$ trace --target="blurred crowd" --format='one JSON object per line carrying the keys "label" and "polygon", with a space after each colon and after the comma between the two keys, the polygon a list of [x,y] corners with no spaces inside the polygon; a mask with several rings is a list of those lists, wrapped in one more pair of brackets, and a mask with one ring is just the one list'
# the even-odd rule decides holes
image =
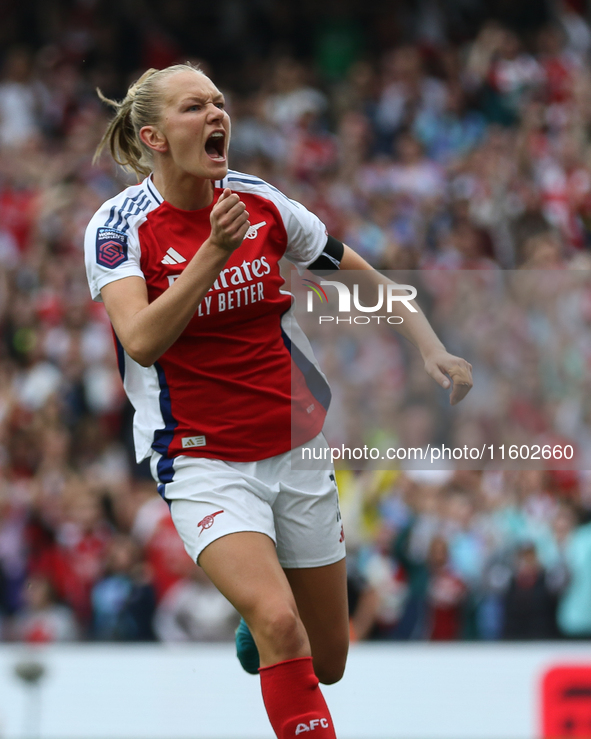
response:
{"label": "blurred crowd", "polygon": [[[77,640],[214,640],[231,638],[238,616],[187,557],[145,465],[135,466],[131,448],[131,413],[118,376],[110,327],[102,305],[90,302],[82,258],[84,228],[99,205],[133,181],[105,156],[93,166],[92,157],[109,117],[93,90],[98,85],[108,97],[120,97],[146,67],[198,59],[226,94],[233,125],[231,167],[261,176],[317,213],[330,231],[380,269],[450,272],[546,269],[546,276],[491,327],[481,299],[457,321],[443,283],[430,282],[435,326],[456,354],[471,346],[480,384],[451,437],[495,442],[495,419],[527,443],[544,435],[572,440],[582,454],[591,453],[589,370],[591,359],[591,291],[582,277],[575,289],[560,276],[589,270],[591,237],[591,31],[577,3],[520,3],[536,11],[520,24],[484,13],[451,33],[443,10],[463,5],[449,2],[400,3],[407,16],[374,25],[372,38],[363,38],[359,23],[335,11],[332,25],[319,17],[314,50],[267,43],[273,29],[290,27],[286,3],[219,2],[226,25],[211,11],[198,36],[188,34],[185,18],[200,13],[201,3],[170,2],[161,20],[150,2],[36,1],[32,21],[16,2],[0,39],[0,639],[35,642]],[[349,547],[352,632],[357,639],[517,639],[591,636],[591,482],[586,472],[340,472],[343,514]],[[318,353],[335,389],[335,432],[357,447],[385,434],[402,443],[420,445],[433,424],[421,393],[428,393],[416,357],[392,341],[345,342],[332,352],[315,336]],[[373,428],[357,424],[369,385],[374,389]],[[257,12],[251,57],[236,40]],[[562,310],[552,310],[568,294]]]}
{"label": "blurred crowd", "polygon": [[[468,471],[353,472],[338,471],[342,513],[349,546],[351,622],[354,639],[402,640],[419,639],[435,641],[468,640],[587,638],[591,635],[591,524],[585,522],[584,494],[567,494],[558,475],[547,471],[484,472]],[[582,483],[588,499],[591,481],[587,472]]]}

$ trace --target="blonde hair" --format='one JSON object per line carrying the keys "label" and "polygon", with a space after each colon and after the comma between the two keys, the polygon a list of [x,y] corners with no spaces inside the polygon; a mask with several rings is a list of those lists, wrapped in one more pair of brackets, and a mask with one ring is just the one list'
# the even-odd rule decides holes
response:
{"label": "blonde hair", "polygon": [[200,68],[189,62],[173,65],[161,70],[150,68],[135,82],[131,84],[124,99],[119,102],[106,98],[98,87],[96,90],[100,100],[116,110],[114,118],[110,121],[93,157],[93,164],[97,161],[107,145],[115,162],[129,171],[135,172],[141,178],[149,175],[153,167],[152,152],[142,141],[139,135],[140,128],[149,125],[157,125],[161,116],[163,91],[160,83],[166,78],[179,72],[190,71],[204,74]]}

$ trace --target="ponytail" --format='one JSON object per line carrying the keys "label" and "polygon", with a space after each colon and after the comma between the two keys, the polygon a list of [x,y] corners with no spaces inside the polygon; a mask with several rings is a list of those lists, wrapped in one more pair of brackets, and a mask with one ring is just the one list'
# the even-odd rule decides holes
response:
{"label": "ponytail", "polygon": [[93,164],[98,160],[103,150],[108,147],[115,162],[127,170],[136,173],[140,179],[149,175],[153,167],[152,152],[140,139],[139,132],[145,125],[158,125],[162,107],[162,89],[158,83],[164,78],[181,71],[192,71],[203,74],[200,68],[188,62],[171,66],[162,70],[149,69],[135,82],[130,86],[124,99],[119,102],[106,98],[100,89],[96,90],[100,100],[115,110],[115,116],[109,123],[93,157]]}

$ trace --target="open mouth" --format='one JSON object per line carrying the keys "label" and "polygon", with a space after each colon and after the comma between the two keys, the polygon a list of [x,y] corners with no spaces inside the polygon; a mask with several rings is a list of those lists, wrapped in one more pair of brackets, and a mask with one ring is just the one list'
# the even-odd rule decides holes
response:
{"label": "open mouth", "polygon": [[215,161],[225,161],[225,133],[218,131],[211,134],[208,138],[205,145],[205,151],[209,158]]}

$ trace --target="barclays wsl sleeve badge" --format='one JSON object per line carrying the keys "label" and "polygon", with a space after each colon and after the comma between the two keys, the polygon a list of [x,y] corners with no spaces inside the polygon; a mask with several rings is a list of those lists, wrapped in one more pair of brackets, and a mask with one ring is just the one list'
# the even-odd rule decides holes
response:
{"label": "barclays wsl sleeve badge", "polygon": [[97,230],[96,243],[96,258],[97,264],[112,270],[128,260],[128,250],[127,235],[117,230],[108,228],[100,228]]}

